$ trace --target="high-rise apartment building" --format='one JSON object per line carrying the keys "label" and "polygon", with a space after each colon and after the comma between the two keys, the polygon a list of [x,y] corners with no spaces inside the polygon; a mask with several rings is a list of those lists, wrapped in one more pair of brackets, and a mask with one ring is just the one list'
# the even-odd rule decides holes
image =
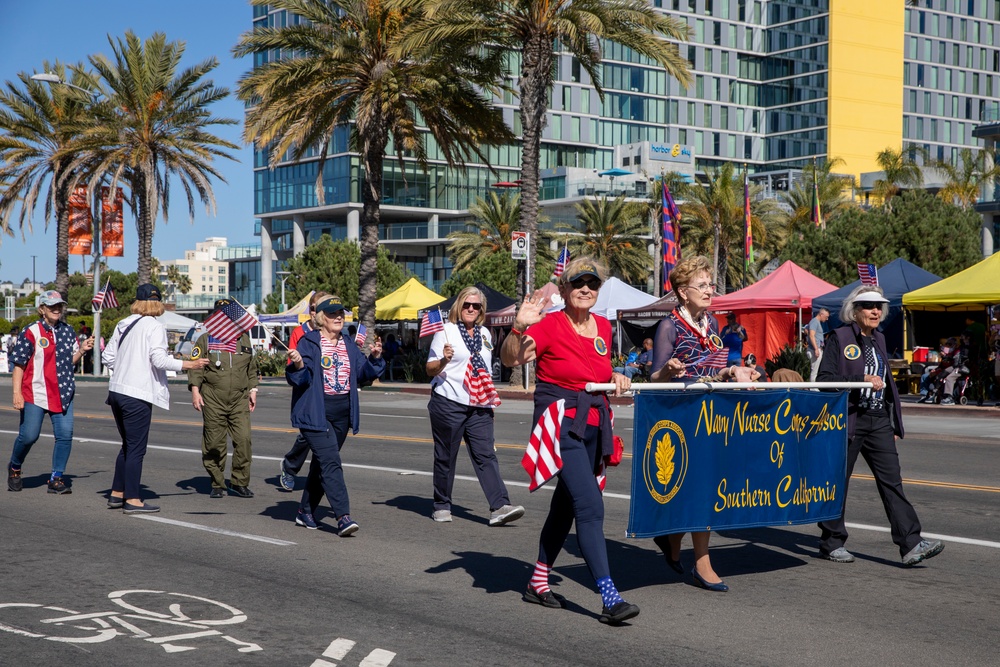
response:
{"label": "high-rise apartment building", "polygon": [[[1000,94],[1000,0],[920,0],[913,7],[903,0],[648,0],[653,7],[689,23],[692,38],[679,46],[692,64],[693,81],[687,89],[629,49],[613,43],[603,43],[602,102],[584,70],[568,53],[560,55],[541,152],[543,206],[554,220],[571,216],[573,201],[612,190],[643,196],[650,178],[677,167],[654,159],[669,153],[690,155],[697,171],[728,161],[746,163],[752,174],[795,171],[817,159],[840,157],[846,164],[837,171],[856,174],[876,171],[875,155],[880,149],[912,143],[925,147],[932,158],[953,159],[962,146],[978,147],[972,132],[988,102]],[[314,155],[269,171],[262,151],[255,158],[255,213],[261,222],[262,256],[275,258],[261,265],[260,281],[265,295],[273,284],[274,262],[297,252],[324,232],[336,239],[359,237],[361,171],[358,157],[349,151],[345,127],[334,134],[324,172],[326,204],[319,207],[312,189],[318,165]],[[433,159],[429,174],[393,157],[386,160],[381,239],[411,271],[433,287],[450,275],[446,235],[464,227],[468,206],[499,180],[485,165],[473,165],[464,174]],[[520,162],[519,145],[491,149],[488,157],[503,181],[517,181]],[[283,25],[297,18],[265,7],[254,7],[254,24]],[[516,97],[509,93],[494,100],[515,132],[520,131]],[[607,183],[596,174],[615,166],[634,173]],[[519,55],[510,58],[511,83],[516,85]],[[276,54],[260,53],[254,63],[261,64]]]}

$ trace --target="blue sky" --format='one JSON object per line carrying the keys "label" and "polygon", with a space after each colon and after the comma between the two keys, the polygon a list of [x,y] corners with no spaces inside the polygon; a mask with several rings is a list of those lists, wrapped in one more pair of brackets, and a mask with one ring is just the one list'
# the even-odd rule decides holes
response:
{"label": "blue sky", "polygon": [[[43,61],[84,62],[90,54],[111,54],[108,37],[121,38],[129,28],[143,40],[155,32],[164,32],[169,40],[186,42],[181,68],[190,66],[214,56],[220,64],[206,77],[234,92],[238,78],[250,67],[250,59],[234,60],[230,50],[242,33],[252,27],[252,9],[246,0],[171,0],[167,3],[153,0],[0,0],[0,82],[15,81],[18,73],[41,71]],[[159,218],[153,244],[153,255],[163,260],[181,258],[185,249],[194,249],[194,243],[210,236],[227,236],[231,245],[254,242],[252,153],[248,147],[232,153],[240,161],[220,160],[215,166],[228,182],[214,182],[217,210],[214,216],[207,214],[203,205],[196,205],[194,225],[189,222],[186,200],[179,183],[174,183],[168,224]],[[36,255],[36,276],[39,282],[55,278],[55,236],[53,220],[46,231],[43,203],[37,206],[31,233],[0,238],[0,279],[18,282],[32,275],[32,255]],[[213,133],[241,146],[243,106],[232,96],[212,107],[214,115],[239,120],[239,125],[218,127]],[[109,258],[110,268],[128,273],[136,269],[136,239],[134,221],[126,209],[125,232],[125,258]],[[80,256],[70,256],[70,272],[81,271],[83,264]]]}

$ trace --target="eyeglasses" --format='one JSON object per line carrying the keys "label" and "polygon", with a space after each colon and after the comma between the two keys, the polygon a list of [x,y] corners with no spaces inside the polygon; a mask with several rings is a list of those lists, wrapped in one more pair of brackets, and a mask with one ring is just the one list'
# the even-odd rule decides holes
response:
{"label": "eyeglasses", "polygon": [[684,287],[695,289],[706,294],[710,294],[714,292],[716,287],[716,283],[706,283],[708,284],[692,285],[688,285]]}
{"label": "eyeglasses", "polygon": [[868,310],[871,309],[876,309],[881,310],[883,304],[879,302],[856,302],[855,305],[858,309]]}
{"label": "eyeglasses", "polygon": [[325,316],[330,319],[345,319],[345,311],[339,310],[332,313],[323,311]]}
{"label": "eyeglasses", "polygon": [[465,302],[461,305],[463,310],[468,310],[470,309],[479,312],[482,308],[482,304],[480,303]]}
{"label": "eyeglasses", "polygon": [[597,291],[602,286],[602,281],[594,276],[589,278],[579,278],[570,282],[573,289],[582,289],[585,285],[591,290]]}

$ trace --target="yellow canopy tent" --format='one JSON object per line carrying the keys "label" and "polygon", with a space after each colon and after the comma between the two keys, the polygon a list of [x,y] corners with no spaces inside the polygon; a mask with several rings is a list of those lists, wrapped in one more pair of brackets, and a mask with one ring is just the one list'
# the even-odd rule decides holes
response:
{"label": "yellow canopy tent", "polygon": [[976,264],[954,275],[917,290],[904,294],[902,298],[903,306],[910,310],[945,311],[982,311],[988,306],[1000,303],[1000,253],[996,253]]}
{"label": "yellow canopy tent", "polygon": [[395,291],[376,301],[376,320],[382,321],[397,320],[418,320],[418,312],[445,300],[443,296],[437,294],[423,285],[416,278],[412,278]]}

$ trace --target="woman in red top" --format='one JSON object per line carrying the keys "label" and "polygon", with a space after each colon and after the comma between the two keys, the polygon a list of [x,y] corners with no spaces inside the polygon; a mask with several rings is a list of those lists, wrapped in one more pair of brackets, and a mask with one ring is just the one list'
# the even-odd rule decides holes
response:
{"label": "woman in red top", "polygon": [[501,352],[503,363],[513,367],[537,360],[534,421],[537,425],[523,463],[533,477],[531,490],[558,474],[559,478],[539,541],[539,553],[533,576],[522,599],[554,609],[564,606],[562,597],[550,591],[548,576],[575,519],[580,549],[602,596],[603,606],[600,622],[616,625],[639,614],[639,607],[623,600],[611,580],[603,528],[604,511],[602,494],[605,458],[614,452],[609,401],[603,393],[586,393],[587,382],[615,382],[617,395],[631,387],[629,378],[612,371],[609,349],[611,330],[609,320],[591,313],[606,271],[593,260],[585,257],[570,262],[560,278],[559,289],[566,309],[544,316],[545,303],[540,291],[527,297],[518,312],[510,335],[505,341]]}

